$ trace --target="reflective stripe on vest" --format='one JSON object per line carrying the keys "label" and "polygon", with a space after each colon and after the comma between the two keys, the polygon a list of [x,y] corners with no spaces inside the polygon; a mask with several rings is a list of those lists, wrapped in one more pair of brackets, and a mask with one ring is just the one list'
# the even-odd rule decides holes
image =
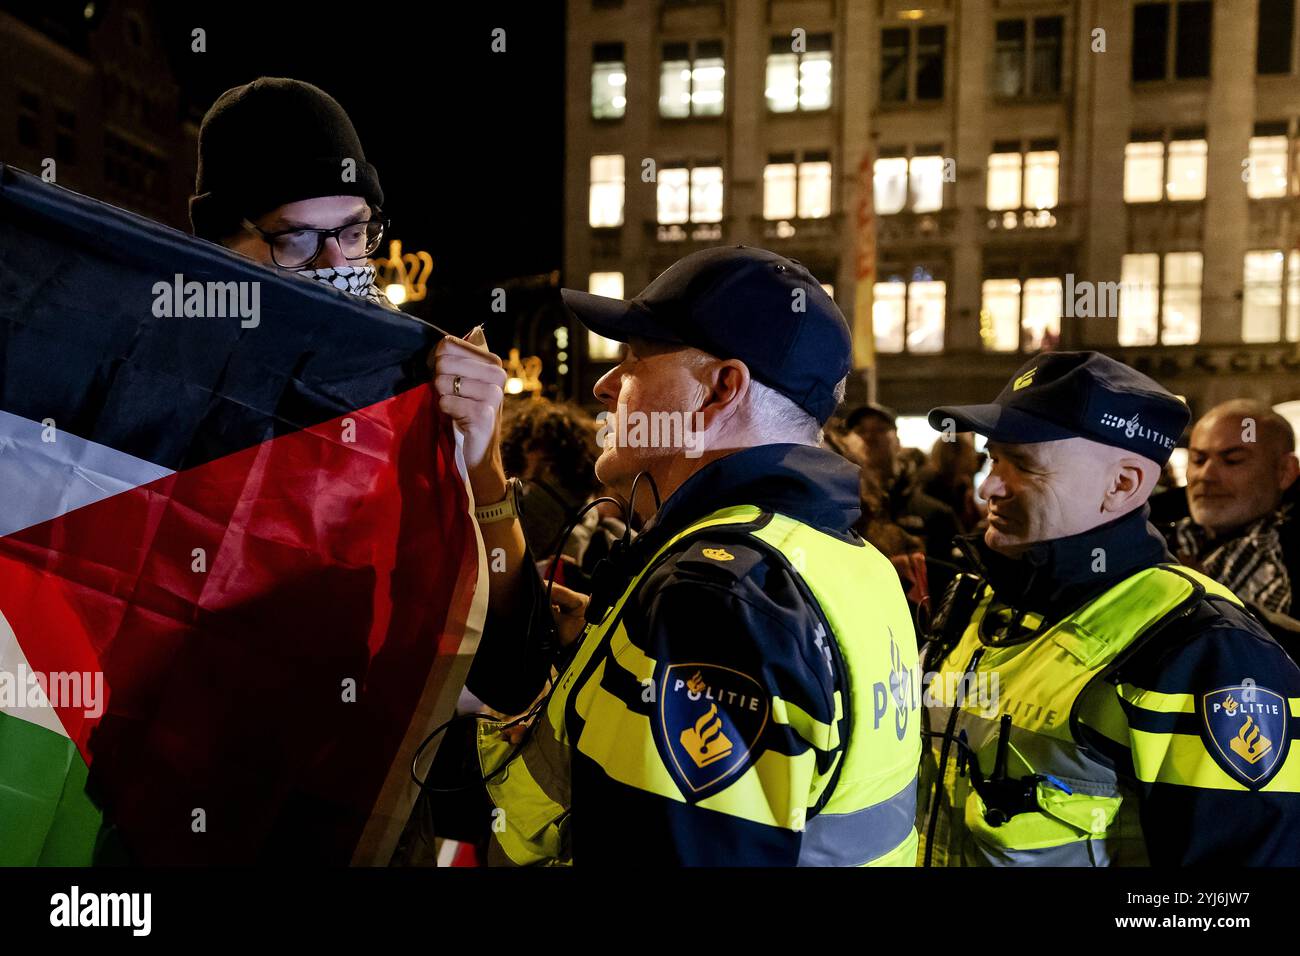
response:
{"label": "reflective stripe on vest", "polygon": [[[572,859],[569,825],[571,746],[565,712],[573,712],[583,730],[575,744],[614,779],[625,779],[633,769],[645,775],[644,741],[608,740],[601,735],[602,715],[626,716],[626,705],[599,685],[609,654],[639,679],[651,675],[657,664],[629,642],[621,615],[648,573],[683,539],[720,527],[752,537],[785,559],[832,628],[825,652],[837,654],[844,673],[835,706],[849,715],[848,740],[829,771],[816,777],[801,845],[800,865],[913,865],[915,858],[915,778],[920,749],[917,655],[908,609],[892,564],[868,544],[843,542],[784,516],[765,513],[750,505],[722,509],[673,536],[644,566],[598,624],[587,627],[572,661],[558,679],[518,757],[490,780],[486,788],[495,806],[490,861],[519,865],[569,863]],[[771,720],[789,725],[818,748],[832,751],[838,744],[839,724],[822,725],[788,702],[772,697]],[[775,820],[763,797],[760,774],[765,754],[725,789],[745,794],[745,818],[770,825],[789,826],[789,821]],[[499,734],[500,724],[484,721],[479,730],[480,764],[486,777],[514,750]],[[669,799],[684,800],[666,769],[652,790]],[[698,802],[707,809],[718,793]],[[629,853],[636,835],[628,834]]]}
{"label": "reflective stripe on vest", "polygon": [[1208,592],[1241,604],[1227,589],[1191,569],[1159,565],[1133,574],[1034,638],[1007,646],[983,645],[978,634],[993,597],[987,587],[960,641],[942,662],[927,691],[926,730],[943,735],[960,699],[951,735],[966,739],[986,777],[992,772],[1001,715],[1012,716],[1007,777],[1015,779],[1035,774],[1056,777],[1070,792],[1042,779],[1036,785],[1037,810],[1019,813],[998,827],[984,821],[985,805],[966,774],[957,774],[958,744],[950,743],[938,805],[932,806],[944,739],[932,736],[923,764],[918,823],[923,859],[927,829],[934,816],[933,865],[1096,866],[1147,862],[1134,794],[1108,762],[1074,739],[1075,710],[1084,692],[1135,642],[1165,618]]}

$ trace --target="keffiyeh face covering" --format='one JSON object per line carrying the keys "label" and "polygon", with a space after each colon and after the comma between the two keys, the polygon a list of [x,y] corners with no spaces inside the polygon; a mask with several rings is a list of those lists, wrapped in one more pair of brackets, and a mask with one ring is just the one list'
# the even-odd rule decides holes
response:
{"label": "keffiyeh face covering", "polygon": [[298,275],[329,285],[334,288],[362,298],[376,305],[388,306],[389,302],[383,294],[375,285],[376,269],[371,265],[363,266],[345,266],[295,270]]}

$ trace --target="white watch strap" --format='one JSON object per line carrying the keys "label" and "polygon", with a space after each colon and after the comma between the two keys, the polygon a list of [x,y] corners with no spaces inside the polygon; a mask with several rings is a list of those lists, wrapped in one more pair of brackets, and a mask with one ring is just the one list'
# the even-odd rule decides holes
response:
{"label": "white watch strap", "polygon": [[510,477],[507,482],[506,495],[501,501],[475,508],[475,518],[480,524],[500,521],[517,517],[516,497],[518,480]]}

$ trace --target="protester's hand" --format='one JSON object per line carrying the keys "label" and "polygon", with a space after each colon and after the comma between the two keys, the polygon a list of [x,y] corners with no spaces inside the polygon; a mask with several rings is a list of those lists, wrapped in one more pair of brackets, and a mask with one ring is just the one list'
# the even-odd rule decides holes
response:
{"label": "protester's hand", "polygon": [[567,647],[580,635],[586,623],[584,616],[589,600],[589,596],[577,592],[555,582],[550,593],[552,614],[556,622],[558,638],[561,644]]}
{"label": "protester's hand", "polygon": [[[430,357],[440,409],[452,418],[464,437],[463,452],[471,486],[477,504],[487,504],[501,500],[506,494],[505,476],[501,461],[499,444],[500,410],[503,402],[506,374],[500,358],[488,350],[481,329],[475,329],[468,339],[445,336]],[[455,393],[458,376],[460,380],[459,394]]]}

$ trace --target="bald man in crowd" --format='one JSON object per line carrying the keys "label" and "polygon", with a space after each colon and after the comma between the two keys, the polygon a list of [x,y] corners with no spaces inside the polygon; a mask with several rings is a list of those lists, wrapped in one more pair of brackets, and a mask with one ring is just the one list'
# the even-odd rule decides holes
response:
{"label": "bald man in crowd", "polygon": [[1294,432],[1288,421],[1264,403],[1242,398],[1215,406],[1195,424],[1189,445],[1187,488],[1190,515],[1173,526],[1169,545],[1181,562],[1194,567],[1228,587],[1240,598],[1270,612],[1300,617],[1300,530],[1294,502],[1299,469]]}

